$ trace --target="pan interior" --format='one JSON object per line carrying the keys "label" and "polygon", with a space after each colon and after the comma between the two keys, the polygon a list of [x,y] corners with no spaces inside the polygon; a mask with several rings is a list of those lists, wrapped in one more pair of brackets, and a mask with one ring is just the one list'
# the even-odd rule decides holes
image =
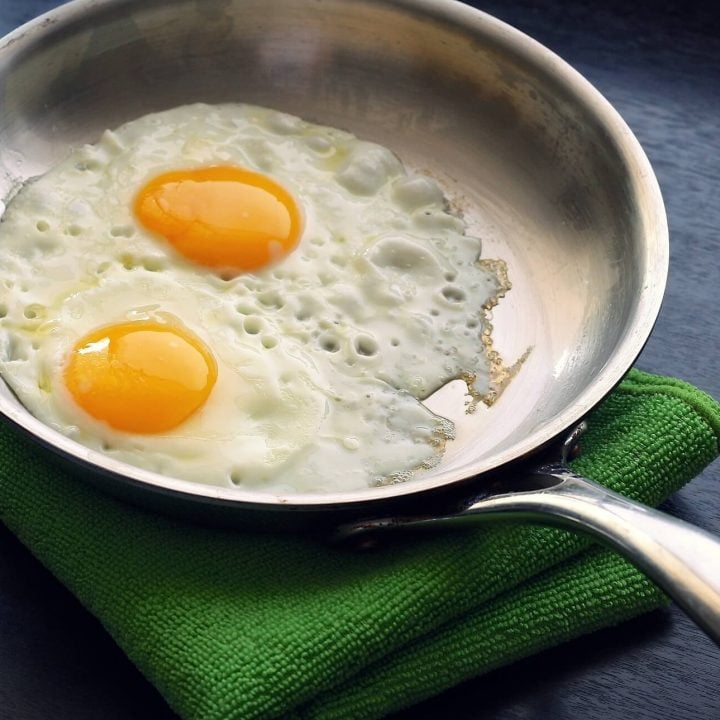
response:
{"label": "pan interior", "polygon": [[[369,490],[366,496],[410,492],[488,470],[533,450],[582,417],[617,382],[642,348],[658,311],[667,271],[667,229],[657,184],[640,147],[615,112],[582,78],[549,52],[516,31],[459,3],[406,1],[329,0],[307,3],[290,0],[122,0],[115,2],[75,1],[15,32],[0,45],[0,198],[8,198],[21,182],[45,171],[77,144],[95,141],[103,130],[144,114],[191,102],[247,102],[280,109],[311,121],[343,128],[393,149],[407,166],[435,176],[483,243],[483,257],[506,260],[513,289],[493,312],[495,346],[509,364],[531,351],[497,404],[465,415],[462,389],[453,383],[431,399],[430,407],[456,421],[458,434],[440,466],[412,485]],[[33,424],[5,387],[0,399],[4,413],[50,442],[129,477],[173,488],[172,482],[80,450]]]}

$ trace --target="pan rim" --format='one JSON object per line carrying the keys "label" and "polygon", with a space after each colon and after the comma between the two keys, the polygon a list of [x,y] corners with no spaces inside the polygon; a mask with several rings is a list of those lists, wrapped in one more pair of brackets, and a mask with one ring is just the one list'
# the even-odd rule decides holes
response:
{"label": "pan rim", "polygon": [[[654,233],[647,233],[644,251],[653,274],[648,273],[631,322],[623,339],[592,382],[579,393],[574,403],[546,421],[520,442],[497,454],[456,470],[440,470],[431,477],[415,479],[406,483],[354,491],[280,494],[208,485],[172,478],[121,462],[81,445],[39,421],[22,407],[0,396],[0,413],[14,425],[47,447],[89,470],[106,475],[116,482],[174,496],[243,508],[273,510],[324,510],[386,502],[393,499],[426,493],[493,471],[530,456],[580,421],[615,387],[637,358],[650,335],[661,308],[669,266],[669,239],[667,219],[659,184],[644,150],[622,117],[594,86],[559,56],[531,37],[502,21],[456,0],[357,0],[386,6],[417,15],[421,14],[471,33],[477,32],[507,46],[517,55],[553,73],[559,83],[570,89],[577,102],[598,118],[626,164],[637,195],[643,193],[645,205],[645,225],[652,226]],[[21,53],[28,42],[37,42],[43,35],[80,21],[86,22],[94,12],[117,11],[136,0],[72,0],[17,28],[0,40],[0,66],[3,53]]]}

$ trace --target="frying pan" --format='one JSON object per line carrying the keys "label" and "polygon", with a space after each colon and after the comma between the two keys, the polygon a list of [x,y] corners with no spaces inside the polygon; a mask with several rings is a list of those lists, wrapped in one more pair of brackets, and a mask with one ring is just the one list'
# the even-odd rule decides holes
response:
{"label": "frying pan", "polygon": [[393,149],[410,168],[435,176],[483,244],[483,256],[505,259],[514,288],[494,311],[494,345],[510,363],[530,351],[513,380],[493,407],[464,414],[462,388],[452,382],[426,401],[435,411],[456,421],[457,435],[439,466],[412,482],[346,493],[274,495],[188,483],[126,465],[80,446],[31,417],[4,384],[0,389],[0,413],[94,483],[133,502],[207,522],[292,530],[342,525],[337,536],[348,540],[388,528],[466,523],[479,518],[522,518],[586,530],[619,549],[663,587],[711,636],[720,637],[720,544],[705,532],[633,503],[571,473],[564,462],[576,439],[580,421],[619,381],[644,346],[660,307],[668,266],[668,232],[661,195],[651,167],[633,135],[611,106],[577,73],[547,49],[507,25],[457,2],[436,0],[76,0],[16,30],[0,43],[0,198],[7,200],[22,182],[47,170],[77,144],[95,141],[103,130],[144,114],[191,102],[248,102],[287,111],[311,121],[343,128]]}

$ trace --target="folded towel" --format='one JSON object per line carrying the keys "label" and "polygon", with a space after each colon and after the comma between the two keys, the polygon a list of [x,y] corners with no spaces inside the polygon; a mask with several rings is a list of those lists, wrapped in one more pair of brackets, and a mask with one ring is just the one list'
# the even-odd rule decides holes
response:
{"label": "folded towel", "polygon": [[[0,517],[47,567],[96,615],[144,675],[155,684],[175,711],[188,720],[223,720],[261,718],[379,718],[468,678],[601,627],[617,623],[665,603],[665,598],[646,578],[618,556],[569,531],[517,525],[495,526],[399,544],[371,554],[357,554],[324,545],[314,539],[223,531],[191,526],[125,505],[81,483],[55,467],[52,458],[5,427],[0,428]],[[635,499],[655,505],[690,479],[719,453],[720,404],[683,382],[633,371],[592,415],[581,455],[573,464],[577,471]]]}

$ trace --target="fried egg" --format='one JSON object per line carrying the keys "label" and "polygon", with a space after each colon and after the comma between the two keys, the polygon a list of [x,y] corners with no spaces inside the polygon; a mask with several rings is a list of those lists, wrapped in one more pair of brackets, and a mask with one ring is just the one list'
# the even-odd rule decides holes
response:
{"label": "fried egg", "polygon": [[104,133],[98,144],[81,147],[48,173],[23,187],[9,204],[0,226],[0,262],[5,271],[0,298],[0,371],[23,404],[42,421],[79,442],[132,464],[189,481],[278,492],[344,491],[403,480],[438,463],[453,424],[429,411],[421,401],[449,381],[462,377],[476,399],[493,392],[487,311],[509,287],[497,264],[479,261],[480,241],[468,235],[462,219],[450,211],[439,185],[428,176],[408,172],[391,150],[340,131],[255,105],[197,105],[151,114]]}

